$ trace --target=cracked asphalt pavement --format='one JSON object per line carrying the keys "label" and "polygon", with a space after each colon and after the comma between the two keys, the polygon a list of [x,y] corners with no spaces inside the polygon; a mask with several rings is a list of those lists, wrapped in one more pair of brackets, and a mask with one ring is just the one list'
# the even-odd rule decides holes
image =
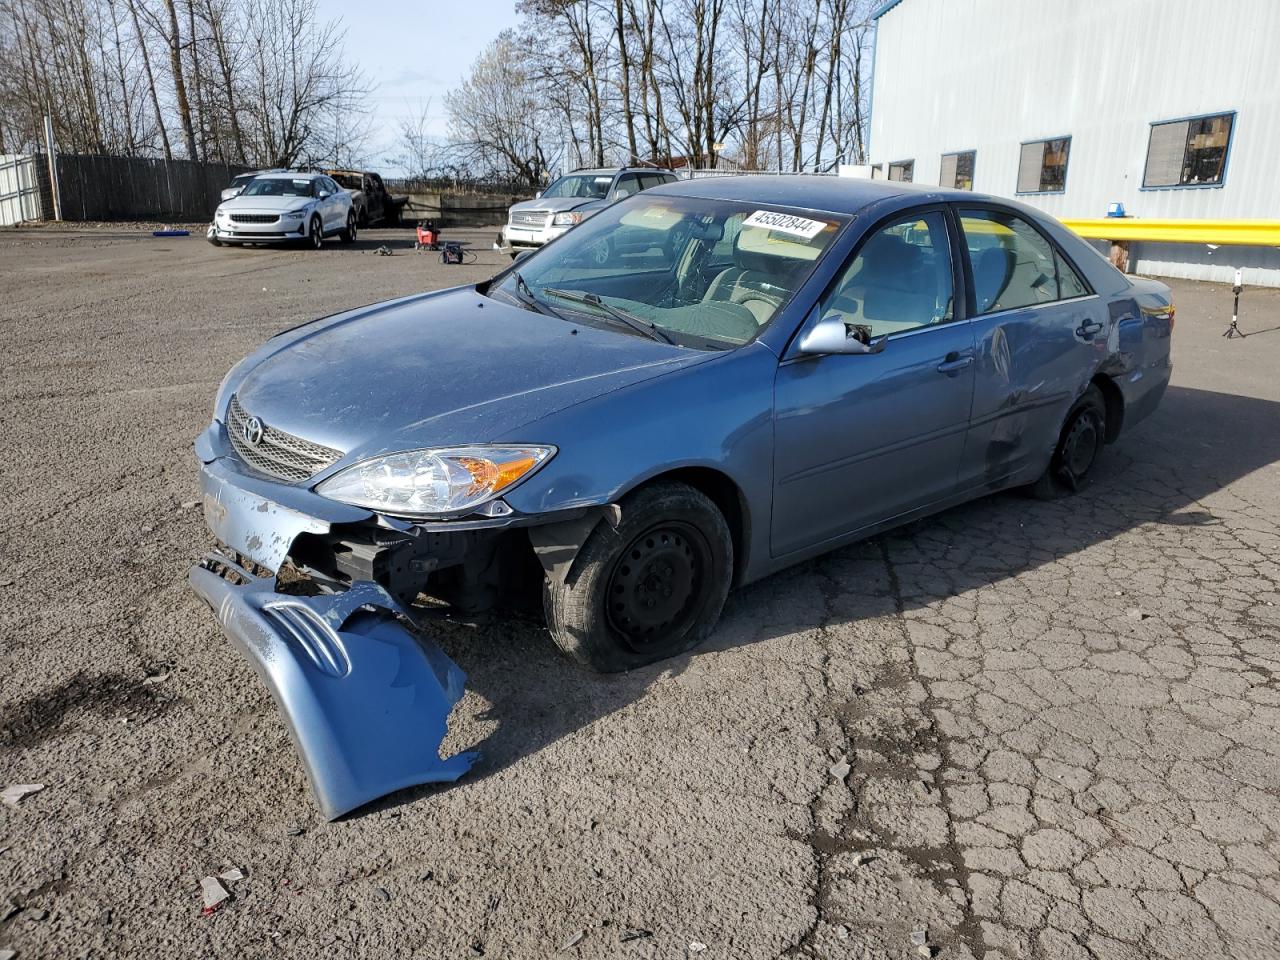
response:
{"label": "cracked asphalt pavement", "polygon": [[[471,677],[446,746],[484,751],[484,760],[458,784],[404,791],[331,825],[321,820],[270,697],[186,586],[186,567],[206,549],[190,445],[229,366],[276,330],[364,302],[486,276],[502,265],[485,232],[445,232],[474,242],[475,264],[455,268],[411,251],[409,231],[369,231],[356,249],[232,250],[112,227],[0,234],[1,424],[6,450],[0,469],[0,786],[41,782],[45,789],[0,807],[0,946],[25,958],[227,956],[702,958],[840,957],[1095,960],[1280,958],[1280,291],[1245,291],[1241,340],[1221,339],[1231,308],[1227,287],[1176,281],[1175,379],[1158,413],[1108,450],[1094,485],[1074,498],[1043,504],[1011,494],[988,498],[795,568],[732,594],[723,624],[704,650],[619,677],[591,676],[559,657],[536,622],[502,621],[439,628],[440,643]],[[217,912],[201,914],[200,878],[239,867]]]}

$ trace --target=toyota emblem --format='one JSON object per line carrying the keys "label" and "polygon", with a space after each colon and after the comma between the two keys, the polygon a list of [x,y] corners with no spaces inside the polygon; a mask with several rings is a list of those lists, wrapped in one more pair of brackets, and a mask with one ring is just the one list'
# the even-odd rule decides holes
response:
{"label": "toyota emblem", "polygon": [[245,441],[252,446],[256,446],[260,444],[264,435],[264,425],[258,417],[254,416],[248,418],[244,423],[242,429],[242,434]]}

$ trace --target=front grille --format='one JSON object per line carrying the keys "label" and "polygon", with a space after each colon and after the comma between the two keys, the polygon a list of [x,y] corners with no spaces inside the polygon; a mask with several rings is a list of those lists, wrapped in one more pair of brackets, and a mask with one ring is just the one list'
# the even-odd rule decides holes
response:
{"label": "front grille", "polygon": [[233,448],[242,461],[256,472],[292,482],[300,482],[308,479],[334,463],[342,456],[342,452],[295,436],[264,424],[261,441],[257,445],[249,444],[244,435],[244,426],[250,417],[234,395],[231,400],[227,427]]}
{"label": "front grille", "polygon": [[540,228],[546,225],[548,217],[548,211],[510,211],[509,224],[513,226]]}
{"label": "front grille", "polygon": [[279,215],[261,214],[251,214],[231,213],[231,221],[238,223],[265,224],[278,222]]}

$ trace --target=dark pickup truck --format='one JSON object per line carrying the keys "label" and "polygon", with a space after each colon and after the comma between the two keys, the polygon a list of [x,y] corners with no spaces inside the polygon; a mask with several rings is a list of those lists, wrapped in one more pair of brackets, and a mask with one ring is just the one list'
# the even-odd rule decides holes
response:
{"label": "dark pickup truck", "polygon": [[401,213],[408,201],[408,196],[393,196],[389,194],[379,174],[366,171],[335,169],[327,169],[322,171],[350,193],[359,226],[363,228],[375,223],[384,226],[399,226],[401,219]]}

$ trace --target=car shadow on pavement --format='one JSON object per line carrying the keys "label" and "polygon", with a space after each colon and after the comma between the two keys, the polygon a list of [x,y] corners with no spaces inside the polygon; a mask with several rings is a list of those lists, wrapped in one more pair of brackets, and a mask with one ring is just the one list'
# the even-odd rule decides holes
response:
{"label": "car shadow on pavement", "polygon": [[[475,769],[456,784],[413,788],[387,797],[365,810],[397,806],[442,789],[463,789],[642,699],[655,682],[698,666],[697,660],[751,644],[770,643],[779,648],[760,660],[770,669],[796,663],[784,638],[840,622],[893,616],[899,611],[1001,582],[1144,525],[1202,526],[1219,523],[1202,499],[1280,459],[1280,402],[1171,386],[1157,412],[1104,452],[1092,485],[1076,497],[1041,503],[1014,491],[983,498],[793,567],[731,593],[724,621],[707,644],[689,654],[625,674],[601,676],[578,667],[559,654],[541,626],[529,619],[487,622],[484,643],[471,643],[472,629],[455,625],[434,636],[468,675],[468,687],[489,705],[480,718],[489,731],[480,743],[446,743],[445,751],[477,749],[483,754]],[[891,548],[927,540],[949,553],[974,559],[949,566],[925,591],[902,595],[885,569]]]}

